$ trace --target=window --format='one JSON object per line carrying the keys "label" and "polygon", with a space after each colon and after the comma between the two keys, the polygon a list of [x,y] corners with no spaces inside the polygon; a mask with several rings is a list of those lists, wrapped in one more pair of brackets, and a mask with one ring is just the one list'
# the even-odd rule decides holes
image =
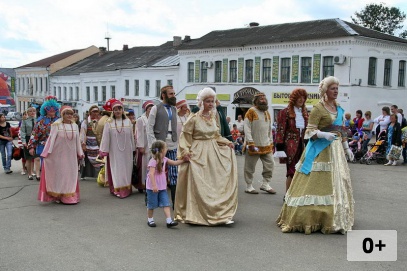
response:
{"label": "window", "polygon": [[40,92],[44,91],[43,90],[43,78],[40,78]]}
{"label": "window", "polygon": [[167,85],[172,86],[173,86],[173,80],[167,80]]}
{"label": "window", "polygon": [[45,92],[48,93],[49,89],[48,82],[48,78],[49,77],[45,78],[46,82],[46,87]]}
{"label": "window", "polygon": [[188,62],[188,82],[194,82],[194,63],[192,62]]}
{"label": "window", "polygon": [[129,96],[129,80],[125,80],[125,96]]}
{"label": "window", "polygon": [[376,71],[377,59],[373,57],[370,57],[369,60],[368,77],[368,85],[376,85]]}
{"label": "window", "polygon": [[145,96],[147,96],[147,98],[150,94],[149,95],[150,88],[150,84],[149,80],[145,80]]}
{"label": "window", "polygon": [[231,60],[230,62],[230,66],[229,70],[230,74],[230,82],[237,82],[237,61],[235,60]]}
{"label": "window", "polygon": [[69,89],[69,100],[72,101],[73,101],[73,89],[71,86]]}
{"label": "window", "polygon": [[253,82],[253,60],[246,60],[245,63],[245,82]]}
{"label": "window", "polygon": [[139,80],[134,80],[134,96],[137,96],[135,97],[139,96]]}
{"label": "window", "polygon": [[67,87],[63,87],[63,96],[64,94],[63,99],[60,100],[67,100],[68,99],[67,92]]}
{"label": "window", "polygon": [[62,98],[61,87],[58,87],[58,97],[57,97],[60,101]]}
{"label": "window", "polygon": [[102,86],[102,101],[105,102],[106,100],[106,86]]}
{"label": "window", "polygon": [[312,58],[310,57],[302,57],[301,60],[301,83],[311,83],[311,68]]}
{"label": "window", "polygon": [[161,81],[160,80],[156,80],[156,95],[154,96],[159,97],[160,97],[161,83]]}
{"label": "window", "polygon": [[201,62],[201,82],[207,82],[207,71],[206,62]]}
{"label": "window", "polygon": [[111,93],[111,98],[115,98],[115,87],[113,84],[111,87],[110,85]]}
{"label": "window", "polygon": [[383,85],[386,86],[390,86],[391,80],[391,72],[392,60],[388,59],[385,59],[384,72],[384,76]]}
{"label": "window", "polygon": [[215,82],[221,82],[222,76],[221,78],[222,74],[222,62],[220,61],[215,61]]}
{"label": "window", "polygon": [[90,87],[86,87],[86,101],[89,102],[90,102]]}
{"label": "window", "polygon": [[56,87],[52,88],[54,89],[53,92],[53,96],[57,96],[57,88]]}
{"label": "window", "polygon": [[290,58],[281,58],[281,77],[280,82],[283,83],[289,83],[290,81]]}
{"label": "window", "polygon": [[263,59],[262,64],[263,62],[262,78],[262,82],[267,83],[271,83],[271,59]]}
{"label": "window", "polygon": [[400,61],[399,63],[398,80],[398,86],[401,87],[405,87],[405,77],[406,65],[406,61]]}
{"label": "window", "polygon": [[98,100],[98,87],[96,86],[94,86],[94,101],[97,102]]}
{"label": "window", "polygon": [[79,94],[79,87],[75,87],[76,95],[76,100],[79,100],[80,99]]}
{"label": "window", "polygon": [[323,78],[327,77],[328,76],[334,76],[334,67],[333,58],[332,56],[328,56],[323,58]]}

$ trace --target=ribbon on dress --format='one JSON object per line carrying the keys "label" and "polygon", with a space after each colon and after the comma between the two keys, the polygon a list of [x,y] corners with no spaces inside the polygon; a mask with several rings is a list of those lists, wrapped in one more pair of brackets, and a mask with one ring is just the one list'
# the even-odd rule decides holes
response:
{"label": "ribbon on dress", "polygon": [[[333,142],[328,140],[324,138],[319,138],[315,140],[311,139],[308,143],[306,147],[305,153],[305,157],[302,166],[299,171],[300,172],[308,175],[311,171],[313,163],[316,157],[327,147]],[[342,127],[344,110],[339,106],[338,105],[337,110],[338,112],[337,117],[331,126],[330,131],[335,131],[335,127]]]}

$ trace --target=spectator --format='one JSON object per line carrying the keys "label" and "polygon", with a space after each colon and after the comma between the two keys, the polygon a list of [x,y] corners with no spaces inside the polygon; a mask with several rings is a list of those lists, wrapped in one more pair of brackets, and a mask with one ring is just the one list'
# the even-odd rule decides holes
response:
{"label": "spectator", "polygon": [[11,127],[10,123],[6,122],[6,119],[4,114],[0,114],[0,151],[2,158],[2,162],[3,168],[6,174],[10,174],[12,173],[11,166],[12,152],[13,142],[12,144],[13,139],[11,135]]}
{"label": "spectator", "polygon": [[402,118],[403,118],[402,114],[398,112],[398,106],[396,105],[392,105],[390,109],[392,114],[395,114],[397,118],[397,122],[401,125],[402,125]]}
{"label": "spectator", "polygon": [[390,108],[386,106],[382,108],[382,115],[378,116],[375,120],[374,118],[374,122],[377,126],[376,127],[376,140],[381,131],[386,130],[388,125],[390,122]]}
{"label": "spectator", "polygon": [[364,153],[367,152],[368,143],[369,143],[372,137],[373,131],[374,122],[373,121],[371,118],[371,113],[370,111],[366,111],[365,114],[365,121],[364,121],[362,126],[362,130],[365,135],[365,137],[363,140],[362,150]]}

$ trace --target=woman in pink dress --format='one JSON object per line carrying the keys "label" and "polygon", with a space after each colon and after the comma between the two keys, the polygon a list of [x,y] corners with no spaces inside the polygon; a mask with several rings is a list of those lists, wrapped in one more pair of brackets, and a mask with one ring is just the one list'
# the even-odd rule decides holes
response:
{"label": "woman in pink dress", "polygon": [[106,178],[109,184],[111,194],[121,198],[127,198],[132,192],[132,187],[131,183],[133,164],[133,151],[135,151],[135,146],[132,122],[125,116],[123,109],[123,105],[118,99],[110,99],[110,105],[113,111],[112,116],[105,122],[101,144],[99,157],[107,157],[107,160],[105,168],[106,172]]}
{"label": "woman in pink dress", "polygon": [[73,118],[74,111],[68,106],[62,106],[60,110],[61,118],[55,121],[51,126],[50,136],[48,138],[41,156],[43,160],[39,190],[38,199],[43,202],[49,202],[54,201],[58,203],[61,202],[65,204],[75,204],[79,202],[80,198],[78,182],[78,159],[83,159],[84,155],[81,146],[79,136],[79,129]]}

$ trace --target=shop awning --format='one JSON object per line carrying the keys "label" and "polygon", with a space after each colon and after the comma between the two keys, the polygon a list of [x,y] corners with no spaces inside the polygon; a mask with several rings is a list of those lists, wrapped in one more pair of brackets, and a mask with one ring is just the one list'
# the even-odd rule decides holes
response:
{"label": "shop awning", "polygon": [[241,89],[234,94],[234,96],[232,104],[251,104],[255,94],[259,92],[261,92],[252,87],[246,87]]}

